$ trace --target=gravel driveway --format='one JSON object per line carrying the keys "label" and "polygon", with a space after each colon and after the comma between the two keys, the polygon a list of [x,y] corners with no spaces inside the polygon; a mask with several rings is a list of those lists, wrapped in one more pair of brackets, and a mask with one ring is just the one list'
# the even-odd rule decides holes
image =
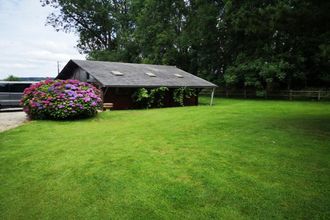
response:
{"label": "gravel driveway", "polygon": [[16,127],[22,124],[26,121],[27,121],[26,113],[25,113],[21,111],[17,112],[0,112],[0,132]]}

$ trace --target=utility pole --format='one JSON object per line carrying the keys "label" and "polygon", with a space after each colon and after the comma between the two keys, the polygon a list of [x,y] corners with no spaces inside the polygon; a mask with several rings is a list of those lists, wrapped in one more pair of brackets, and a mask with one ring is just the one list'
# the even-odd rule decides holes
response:
{"label": "utility pole", "polygon": [[57,61],[57,72],[59,75],[60,70],[59,72],[59,61]]}

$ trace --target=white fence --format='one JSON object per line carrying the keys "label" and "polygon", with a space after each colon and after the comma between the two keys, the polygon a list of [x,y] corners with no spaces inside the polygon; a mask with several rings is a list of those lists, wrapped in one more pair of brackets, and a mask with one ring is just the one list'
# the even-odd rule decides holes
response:
{"label": "white fence", "polygon": [[[281,90],[268,92],[264,92],[262,93],[254,90],[242,89],[227,89],[217,88],[215,91],[215,96],[221,97],[236,98],[254,98],[275,99],[298,100],[311,100],[309,99],[321,101],[322,100],[326,100],[330,101],[330,90]],[[203,95],[208,95],[212,92],[211,91],[210,89],[203,89],[200,94]]]}

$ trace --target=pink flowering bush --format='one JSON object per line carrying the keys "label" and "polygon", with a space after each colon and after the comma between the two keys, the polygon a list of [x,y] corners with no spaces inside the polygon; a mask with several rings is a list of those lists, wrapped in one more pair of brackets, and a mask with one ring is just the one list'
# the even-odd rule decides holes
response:
{"label": "pink flowering bush", "polygon": [[102,101],[100,97],[100,91],[90,84],[76,80],[70,80],[46,80],[32,85],[24,90],[24,93],[21,102],[25,112],[33,119],[59,119],[57,120],[80,118],[93,116],[97,113],[97,109],[102,107]]}

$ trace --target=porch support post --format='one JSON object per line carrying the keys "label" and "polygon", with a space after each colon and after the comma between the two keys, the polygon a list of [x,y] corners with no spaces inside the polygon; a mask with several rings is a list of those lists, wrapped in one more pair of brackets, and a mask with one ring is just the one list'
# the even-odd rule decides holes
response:
{"label": "porch support post", "polygon": [[213,104],[213,102],[214,96],[215,88],[212,88],[211,98],[210,102],[210,106],[214,105]]}
{"label": "porch support post", "polygon": [[103,100],[102,100],[104,103],[104,99],[109,87],[105,87],[105,89],[103,93]]}

